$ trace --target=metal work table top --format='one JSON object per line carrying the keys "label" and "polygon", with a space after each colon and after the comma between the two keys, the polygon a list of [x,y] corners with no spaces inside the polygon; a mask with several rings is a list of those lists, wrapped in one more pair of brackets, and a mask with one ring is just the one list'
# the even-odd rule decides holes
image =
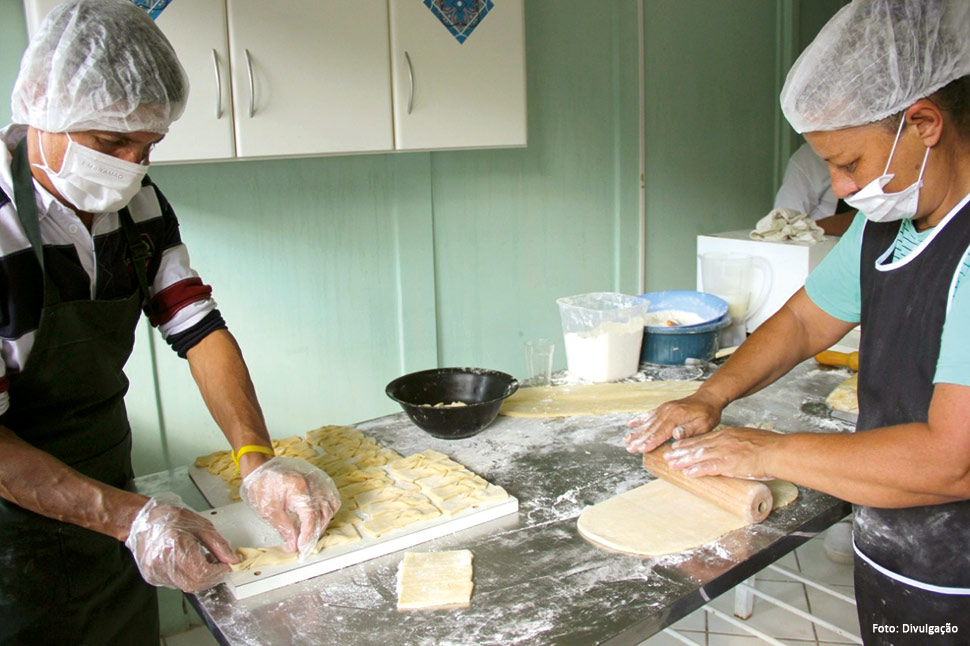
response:
{"label": "metal work table top", "polygon": [[[738,584],[845,516],[850,509],[845,502],[803,487],[796,503],[776,511],[763,523],[743,528],[701,548],[660,558],[645,558],[611,552],[595,547],[579,536],[575,520],[584,508],[650,481],[638,456],[628,454],[621,443],[627,415],[532,420],[501,417],[474,438],[450,441],[428,437],[401,413],[356,425],[364,432],[404,455],[431,448],[444,452],[519,499],[520,511],[514,515],[414,547],[419,551],[469,549],[474,553],[474,592],[469,609],[401,612],[396,611],[396,573],[402,554],[396,553],[237,602],[223,585],[189,598],[215,636],[223,644],[241,645],[380,644],[424,645],[465,644],[636,644]],[[822,400],[848,373],[805,362],[776,384],[725,409],[723,422],[735,425],[767,424],[780,431],[848,431],[847,424],[826,417]],[[208,507],[189,480],[184,467],[173,471],[140,478],[136,483],[142,492],[174,490],[199,510]]]}

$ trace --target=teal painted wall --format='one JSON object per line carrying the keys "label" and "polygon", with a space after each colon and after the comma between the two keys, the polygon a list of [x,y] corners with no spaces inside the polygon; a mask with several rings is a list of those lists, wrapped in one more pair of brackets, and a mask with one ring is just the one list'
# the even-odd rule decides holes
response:
{"label": "teal painted wall", "polygon": [[[526,2],[529,121],[529,144],[526,149],[432,153],[431,166],[440,363],[486,365],[520,375],[524,369],[523,341],[536,337],[561,337],[556,297],[591,291],[636,291],[637,161],[637,38],[635,2],[534,2]],[[560,347],[556,365],[565,367],[564,355]]]}
{"label": "teal painted wall", "polygon": [[[524,340],[541,336],[561,338],[556,297],[595,290],[637,291],[641,243],[646,253],[645,281],[648,289],[689,288],[694,285],[694,243],[697,234],[747,227],[770,207],[778,172],[780,139],[792,136],[777,120],[778,62],[799,48],[842,2],[785,0],[646,0],[644,22],[646,110],[638,112],[637,0],[530,0],[526,3],[529,145],[524,149],[443,152],[158,166],[150,171],[175,208],[196,269],[214,288],[214,296],[244,350],[271,432],[280,437],[329,423],[351,423],[396,411],[382,391],[387,381],[405,372],[441,365],[484,365],[522,375]],[[163,428],[175,466],[226,445],[195,389],[186,364],[143,322],[127,370],[133,384],[126,400],[135,435],[135,469],[144,474],[165,468]],[[0,95],[9,96],[26,39],[21,0],[0,0]],[[639,124],[645,123],[646,236],[639,239]],[[187,623],[178,594],[163,595],[163,630],[169,633]],[[9,121],[9,102],[2,101],[0,120]],[[556,367],[565,366],[560,347]]]}
{"label": "teal painted wall", "polygon": [[777,111],[776,70],[776,3],[757,0],[722,2],[680,2],[672,0],[646,2],[646,163],[647,211],[646,248],[647,262],[646,283],[648,290],[695,288],[696,235],[752,227],[755,221],[770,210],[774,189],[774,122]]}
{"label": "teal painted wall", "polygon": [[[637,291],[637,37],[635,0],[596,3],[531,0],[526,6],[530,146],[522,149],[420,153],[157,166],[150,173],[174,206],[196,270],[214,287],[214,297],[242,347],[273,435],[284,436],[328,423],[350,423],[393,412],[397,407],[382,393],[385,383],[404,372],[442,365],[484,365],[520,375],[524,369],[523,341],[527,338],[560,336],[556,297],[592,290]],[[126,400],[136,438],[135,467],[140,474],[166,466],[159,428],[165,431],[173,465],[225,445],[182,362],[145,323],[138,331],[135,352],[127,367],[133,385]],[[23,11],[17,0],[0,0],[0,37],[12,50],[0,65],[0,79],[11,88],[24,42]]]}
{"label": "teal painted wall", "polygon": [[[195,267],[215,288],[215,297],[245,353],[273,435],[300,433],[325,423],[351,423],[397,410],[383,392],[384,384],[404,372],[442,365],[484,365],[520,375],[524,370],[523,340],[560,334],[555,297],[589,290],[636,290],[636,247],[624,232],[636,226],[636,192],[616,190],[623,174],[631,185],[636,178],[636,80],[636,24],[627,20],[634,1],[593,6],[579,1],[556,13],[539,1],[526,4],[530,145],[524,149],[380,155],[155,167],[151,172],[178,212]],[[221,445],[220,433],[208,417],[183,362],[163,349],[158,354],[162,409],[176,465]]]}
{"label": "teal painted wall", "polygon": [[10,122],[11,113],[9,97],[18,73],[20,60],[27,43],[26,26],[23,3],[18,0],[0,0],[0,98],[0,123],[6,124]]}
{"label": "teal painted wall", "polygon": [[[785,33],[797,48],[840,3],[775,0],[694,1],[646,0],[644,17],[645,239],[639,239],[637,1],[530,0],[526,3],[529,143],[525,149],[438,152],[157,166],[150,173],[176,208],[195,268],[214,288],[215,299],[243,348],[272,433],[281,437],[327,423],[351,423],[395,411],[382,386],[401,373],[441,365],[481,365],[522,375],[524,340],[560,336],[556,297],[595,290],[637,291],[641,243],[646,254],[645,283],[649,290],[693,287],[695,235],[749,226],[770,207],[778,171],[777,87]],[[133,384],[127,400],[136,437],[135,466],[140,474],[166,465],[159,428],[165,429],[173,465],[223,446],[223,439],[205,409],[187,368],[145,324],[139,331],[134,355],[127,368]],[[9,92],[26,39],[21,2],[0,0],[0,86]],[[565,366],[560,347],[556,367]],[[10,118],[6,101],[0,116]]]}

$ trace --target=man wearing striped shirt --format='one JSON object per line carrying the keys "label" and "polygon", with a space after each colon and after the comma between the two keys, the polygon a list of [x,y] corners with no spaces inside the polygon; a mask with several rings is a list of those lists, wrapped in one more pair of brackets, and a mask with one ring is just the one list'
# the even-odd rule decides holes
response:
{"label": "man wearing striped shirt", "polygon": [[48,14],[26,50],[12,97],[13,124],[0,131],[0,624],[0,644],[158,644],[159,625],[154,584],[198,592],[221,581],[238,559],[210,523],[169,494],[148,498],[124,489],[133,476],[130,459],[131,435],[123,400],[128,383],[122,370],[132,348],[136,323],[144,311],[179,355],[186,358],[208,408],[230,443],[244,480],[240,495],[279,530],[287,548],[308,556],[340,503],[330,477],[307,463],[273,456],[269,435],[243,357],[211,297],[211,290],[191,268],[172,208],[146,174],[150,151],[184,109],[189,85],[172,47],[144,11],[123,0],[69,0]]}

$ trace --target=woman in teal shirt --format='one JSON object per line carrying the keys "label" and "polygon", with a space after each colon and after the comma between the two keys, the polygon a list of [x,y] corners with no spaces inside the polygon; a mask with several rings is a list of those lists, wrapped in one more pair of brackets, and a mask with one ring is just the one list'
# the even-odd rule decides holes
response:
{"label": "woman in teal shirt", "polygon": [[[691,397],[666,405],[635,423],[626,443],[631,451],[649,451],[672,436],[677,440],[667,460],[690,476],[719,475],[752,478],[783,478],[854,503],[855,582],[861,629],[866,644],[967,644],[970,626],[970,376],[967,326],[970,322],[970,280],[965,278],[970,235],[970,4],[966,0],[856,0],[836,14],[792,67],[780,99],[786,118],[829,166],[834,193],[860,212],[846,235],[796,294],[746,341],[726,364]],[[859,385],[860,414],[856,434],[795,433],[779,434],[745,428],[713,430],[727,404],[767,386],[800,362],[831,346],[861,322]]]}

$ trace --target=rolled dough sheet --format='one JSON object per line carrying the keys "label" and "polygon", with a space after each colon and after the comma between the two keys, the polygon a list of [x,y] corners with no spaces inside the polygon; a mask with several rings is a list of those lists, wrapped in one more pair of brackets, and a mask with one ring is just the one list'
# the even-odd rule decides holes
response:
{"label": "rolled dough sheet", "polygon": [[504,402],[499,414],[515,417],[536,418],[645,412],[653,410],[665,402],[692,395],[702,383],[694,381],[653,381],[647,382],[595,384],[582,385],[521,388]]}
{"label": "rolled dough sheet", "polygon": [[[616,551],[642,556],[659,556],[677,553],[701,546],[748,524],[741,518],[664,480],[657,479],[649,483],[585,509],[578,518],[578,528],[581,535],[591,542]],[[774,508],[785,506],[797,499],[797,488],[790,482],[776,480],[767,483],[772,492]]]}
{"label": "rolled dough sheet", "polygon": [[468,550],[439,552],[412,552],[406,553],[399,567],[398,578],[398,610],[455,608],[469,606],[473,586],[472,553]]}
{"label": "rolled dough sheet", "polygon": [[832,409],[850,413],[859,413],[857,391],[857,384],[858,374],[854,374],[836,387],[827,398],[826,402]]}

